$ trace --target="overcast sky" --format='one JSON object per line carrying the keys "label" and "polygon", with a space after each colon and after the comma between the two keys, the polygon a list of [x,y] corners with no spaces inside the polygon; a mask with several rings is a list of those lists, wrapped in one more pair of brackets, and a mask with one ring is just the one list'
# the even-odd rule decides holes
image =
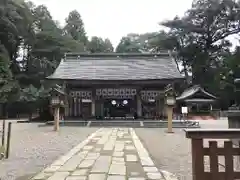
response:
{"label": "overcast sky", "polygon": [[84,22],[86,31],[88,36],[99,36],[103,38],[109,38],[115,47],[120,42],[121,37],[129,33],[143,33],[148,32],[157,31],[161,28],[158,23],[165,20],[174,18],[177,14],[178,15],[182,16],[186,10],[191,7],[192,0],[31,0],[37,5],[43,4],[46,5],[53,16],[54,20],[58,20],[62,24],[64,24],[64,21],[67,16],[69,12],[76,9],[81,15]]}

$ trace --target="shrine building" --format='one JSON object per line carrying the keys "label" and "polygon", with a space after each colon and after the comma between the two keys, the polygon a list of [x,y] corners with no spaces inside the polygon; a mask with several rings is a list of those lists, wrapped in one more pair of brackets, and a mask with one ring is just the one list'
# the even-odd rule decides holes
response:
{"label": "shrine building", "polygon": [[81,119],[87,119],[91,118],[96,119],[135,119],[139,118],[146,119],[160,118],[165,116],[164,89],[167,85],[171,84],[182,83],[184,78],[180,73],[174,60],[169,53],[148,54],[132,53],[96,53],[92,54],[84,53],[67,53],[53,74],[46,78],[56,81],[56,83],[61,84],[66,95],[65,118],[72,119],[72,118]]}

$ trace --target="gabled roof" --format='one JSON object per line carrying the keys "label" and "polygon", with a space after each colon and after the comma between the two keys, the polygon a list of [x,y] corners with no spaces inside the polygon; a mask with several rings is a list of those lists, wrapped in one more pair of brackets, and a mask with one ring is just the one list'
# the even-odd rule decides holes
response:
{"label": "gabled roof", "polygon": [[62,88],[60,85],[56,84],[55,87],[52,88],[51,93],[54,93],[55,92],[62,95],[65,95],[64,89],[63,91]]}
{"label": "gabled roof", "polygon": [[[205,97],[206,95],[208,99],[216,99],[217,97],[211,94],[206,91],[199,85],[195,85],[185,90],[180,96],[175,99],[178,100],[184,100],[189,99],[193,97],[196,101],[196,98],[194,98],[194,95],[198,93],[201,93],[205,95]],[[201,99],[203,99],[202,97]]]}
{"label": "gabled roof", "polygon": [[108,53],[88,54],[75,54],[71,53],[66,55],[65,59],[63,59],[53,74],[46,78],[51,79],[78,80],[147,80],[170,79],[177,79],[184,78],[180,73],[175,62],[168,53],[154,54],[132,54],[113,53],[107,54]]}

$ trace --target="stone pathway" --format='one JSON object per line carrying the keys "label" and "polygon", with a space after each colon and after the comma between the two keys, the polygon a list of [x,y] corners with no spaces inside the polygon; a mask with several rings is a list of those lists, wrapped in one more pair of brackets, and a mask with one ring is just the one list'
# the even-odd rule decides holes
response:
{"label": "stone pathway", "polygon": [[34,180],[128,180],[176,180],[177,178],[170,173],[165,171],[162,171],[156,168],[153,161],[149,155],[148,151],[144,148],[141,142],[135,132],[132,128],[101,128],[90,136],[88,138],[72,149],[65,155],[61,157],[48,167],[31,179]]}

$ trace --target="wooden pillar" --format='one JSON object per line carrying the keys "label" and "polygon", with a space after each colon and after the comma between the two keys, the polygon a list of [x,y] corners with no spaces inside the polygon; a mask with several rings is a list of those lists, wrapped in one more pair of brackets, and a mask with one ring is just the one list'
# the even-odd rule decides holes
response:
{"label": "wooden pillar", "polygon": [[93,89],[92,90],[92,96],[91,109],[91,116],[94,117],[95,117],[95,116],[96,112],[95,114],[96,108],[96,95],[95,91],[97,90]]}
{"label": "wooden pillar", "polygon": [[156,117],[157,120],[160,119],[161,111],[162,110],[161,107],[161,100],[158,98],[157,97],[155,101],[156,103],[156,113],[157,119]]}
{"label": "wooden pillar", "polygon": [[[68,116],[69,112],[69,104],[68,106],[69,102],[68,98],[69,97],[65,96],[64,105],[65,103],[64,110],[64,115],[65,117]],[[65,81],[63,83],[63,91],[67,94],[68,94],[67,85]]]}
{"label": "wooden pillar", "polygon": [[80,118],[82,114],[81,107],[82,103],[81,105],[82,101],[81,103],[81,98],[78,98],[78,115]]}
{"label": "wooden pillar", "polygon": [[141,102],[140,90],[137,94],[137,115],[138,117],[142,117],[142,100]]}
{"label": "wooden pillar", "polygon": [[92,97],[91,110],[91,114],[94,118],[95,114],[95,97]]}
{"label": "wooden pillar", "polygon": [[68,99],[68,108],[69,106],[68,112],[68,116],[71,117],[72,117],[72,107],[73,101],[72,97]]}
{"label": "wooden pillar", "polygon": [[167,110],[168,122],[168,128],[167,132],[169,133],[173,133],[172,126],[172,122],[173,110],[173,106],[167,106]]}
{"label": "wooden pillar", "polygon": [[59,110],[60,108],[59,107],[55,107],[54,110],[54,131],[58,131],[59,129]]}
{"label": "wooden pillar", "polygon": [[78,112],[77,105],[77,98],[75,96],[73,100],[75,101],[73,101],[74,107],[73,105],[74,111],[74,117],[77,117],[77,110]]}

